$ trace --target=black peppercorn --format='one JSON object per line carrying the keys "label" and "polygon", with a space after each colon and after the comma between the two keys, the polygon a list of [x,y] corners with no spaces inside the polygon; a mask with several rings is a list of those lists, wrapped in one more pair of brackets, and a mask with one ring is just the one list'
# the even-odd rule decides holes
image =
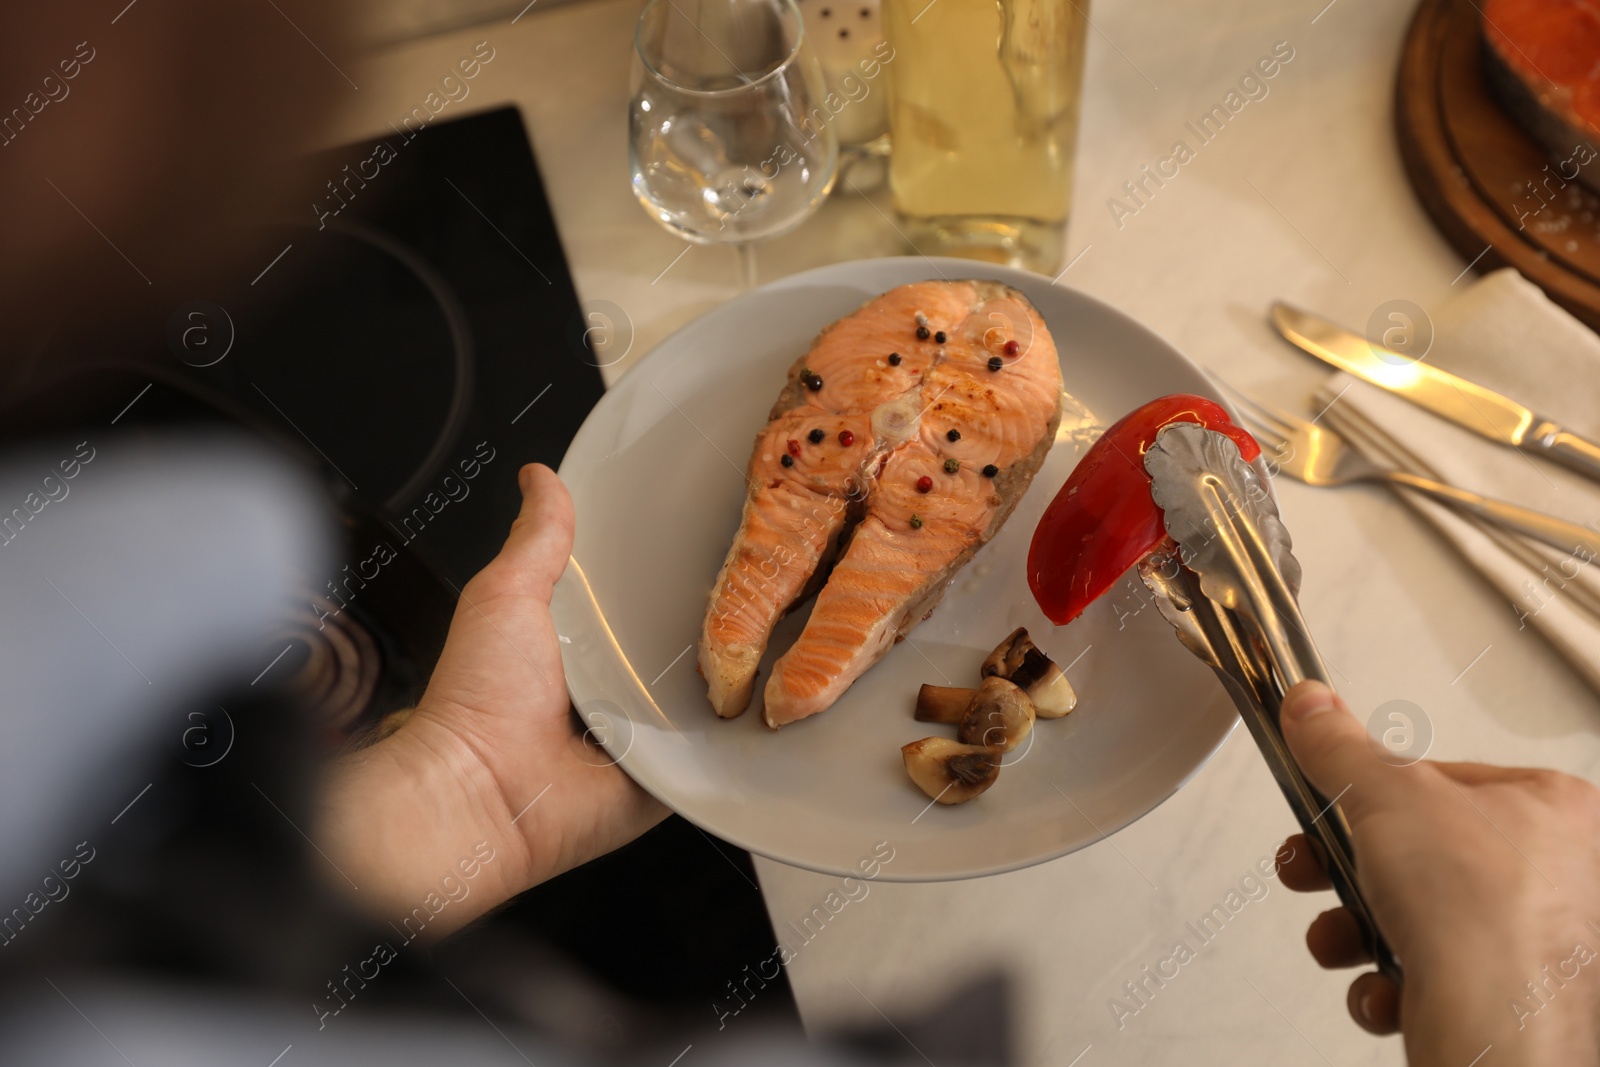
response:
{"label": "black peppercorn", "polygon": [[780,458],[781,465],[785,467],[792,467],[794,463],[793,457],[785,452]]}
{"label": "black peppercorn", "polygon": [[934,334],[934,341],[939,344],[944,344],[946,341],[946,335],[943,331],[939,331]]}
{"label": "black peppercorn", "polygon": [[821,443],[825,436],[824,430],[817,428],[810,431],[808,438],[810,442],[814,444]]}
{"label": "black peppercorn", "polygon": [[998,473],[998,467],[993,464],[987,464],[982,470],[982,476],[993,479]]}
{"label": "black peppercorn", "polygon": [[805,385],[814,392],[820,391],[823,386],[823,379],[818,375],[812,373],[805,381]]}
{"label": "black peppercorn", "polygon": [[897,353],[891,353],[888,357],[888,363],[892,366],[897,366],[902,362],[902,357]]}
{"label": "black peppercorn", "polygon": [[992,371],[999,372],[1003,366],[1003,361],[1001,357],[997,356],[992,356],[987,362],[988,368]]}
{"label": "black peppercorn", "polygon": [[930,336],[930,332],[926,326],[921,326],[919,325],[916,330],[916,337],[920,340],[927,340]]}
{"label": "black peppercorn", "polygon": [[961,434],[959,430],[953,428],[948,430],[946,436],[948,441],[953,442],[959,441],[961,437]]}

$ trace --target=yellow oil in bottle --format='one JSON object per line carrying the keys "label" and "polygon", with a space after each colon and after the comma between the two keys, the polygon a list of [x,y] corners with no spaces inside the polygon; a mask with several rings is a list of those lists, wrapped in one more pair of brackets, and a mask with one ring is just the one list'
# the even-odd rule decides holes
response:
{"label": "yellow oil in bottle", "polygon": [[885,0],[885,33],[895,52],[890,64],[891,130],[890,182],[895,206],[913,243],[925,254],[954,254],[1051,271],[1060,263],[1063,231],[1070,205],[1087,25],[1086,0]]}

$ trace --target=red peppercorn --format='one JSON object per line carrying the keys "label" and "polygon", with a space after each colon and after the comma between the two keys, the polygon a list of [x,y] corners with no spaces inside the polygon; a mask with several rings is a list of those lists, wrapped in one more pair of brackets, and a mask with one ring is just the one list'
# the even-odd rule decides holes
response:
{"label": "red peppercorn", "polygon": [[798,440],[792,439],[787,440],[787,450],[790,455],[798,457],[801,453],[801,447]]}
{"label": "red peppercorn", "polygon": [[1018,354],[1019,350],[1019,345],[1017,341],[1013,339],[1006,342],[1003,348],[1005,355],[1010,356],[1014,356]]}
{"label": "red peppercorn", "polygon": [[933,486],[933,480],[928,476],[921,476],[916,483],[916,488],[919,493],[926,493],[930,492]]}
{"label": "red peppercorn", "polygon": [[852,431],[847,429],[839,431],[838,440],[842,446],[848,447],[854,443],[855,437]]}

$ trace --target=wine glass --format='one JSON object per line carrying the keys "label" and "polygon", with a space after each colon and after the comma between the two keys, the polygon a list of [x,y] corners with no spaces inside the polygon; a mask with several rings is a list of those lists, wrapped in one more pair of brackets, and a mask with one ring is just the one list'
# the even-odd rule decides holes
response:
{"label": "wine glass", "polygon": [[630,106],[630,161],[633,191],[652,218],[684,238],[700,244],[731,244],[738,248],[742,286],[755,285],[754,241],[794,229],[827,197],[837,173],[837,136],[822,101],[825,91],[820,66],[807,40],[795,0],[649,0],[639,19],[636,35],[635,91]]}

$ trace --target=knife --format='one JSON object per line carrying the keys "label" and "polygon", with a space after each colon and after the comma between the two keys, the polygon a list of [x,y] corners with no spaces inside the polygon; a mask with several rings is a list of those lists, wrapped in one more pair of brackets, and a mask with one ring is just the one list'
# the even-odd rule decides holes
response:
{"label": "knife", "polygon": [[1371,343],[1366,338],[1311,313],[1276,301],[1269,315],[1279,333],[1297,347],[1331,365],[1404,398],[1418,406],[1486,438],[1554,461],[1600,483],[1600,446],[1492,390],[1415,359]]}

